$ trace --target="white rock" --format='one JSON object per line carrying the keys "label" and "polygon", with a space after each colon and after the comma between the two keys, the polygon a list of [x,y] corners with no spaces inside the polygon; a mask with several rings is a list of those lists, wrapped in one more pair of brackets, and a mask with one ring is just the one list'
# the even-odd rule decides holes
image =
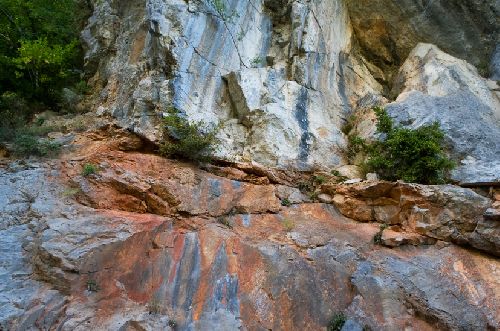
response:
{"label": "white rock", "polygon": [[[172,0],[144,1],[143,9],[140,1],[133,6],[118,6],[114,1],[104,0],[95,7],[82,36],[86,51],[85,55],[88,71],[96,71],[92,81],[95,86],[105,86],[93,102],[100,115],[107,111],[118,120],[118,124],[134,131],[154,142],[159,141],[161,134],[161,116],[169,106],[175,106],[192,121],[203,121],[210,124],[224,124],[219,136],[222,141],[217,157],[233,161],[258,162],[268,166],[305,169],[316,167],[325,168],[344,164],[339,150],[347,143],[340,129],[351,107],[367,94],[378,95],[382,90],[361,61],[350,55],[353,32],[343,0],[301,2],[296,1],[283,5],[267,1],[230,1],[225,21],[207,2]],[[265,6],[276,6],[285,16],[276,13]]]}

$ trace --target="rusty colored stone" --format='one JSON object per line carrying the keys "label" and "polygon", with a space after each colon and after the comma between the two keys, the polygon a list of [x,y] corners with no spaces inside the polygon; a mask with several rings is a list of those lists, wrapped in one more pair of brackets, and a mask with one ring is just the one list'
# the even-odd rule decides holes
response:
{"label": "rusty colored stone", "polygon": [[354,219],[361,222],[369,222],[374,220],[373,208],[364,201],[359,199],[348,197],[340,194],[336,194],[333,199],[334,204],[340,211],[344,216]]}

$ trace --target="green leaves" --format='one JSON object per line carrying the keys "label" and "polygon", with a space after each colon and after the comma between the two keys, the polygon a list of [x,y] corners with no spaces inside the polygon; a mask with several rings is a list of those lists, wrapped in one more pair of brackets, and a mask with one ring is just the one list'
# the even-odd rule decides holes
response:
{"label": "green leaves", "polygon": [[175,109],[170,109],[164,119],[164,140],[160,147],[160,154],[167,156],[175,156],[194,161],[209,162],[213,154],[216,150],[219,142],[216,136],[220,127],[210,128],[203,122],[191,123]]}
{"label": "green leaves", "polygon": [[57,106],[59,93],[62,88],[70,86],[79,80],[79,72],[83,62],[82,52],[79,42],[79,28],[78,23],[80,12],[77,0],[0,0],[0,92],[9,91],[13,92],[29,101],[42,102],[49,106]]}
{"label": "green leaves", "polygon": [[444,152],[444,135],[440,128],[438,123],[421,127],[416,130],[394,126],[393,122],[384,109],[376,108],[375,110],[378,119],[377,132],[385,134],[382,140],[373,143],[365,147],[368,157],[365,165],[368,171],[377,172],[381,178],[394,181],[401,179],[408,182],[416,182],[426,184],[439,184],[445,182],[448,172],[453,169],[454,163],[447,158]]}

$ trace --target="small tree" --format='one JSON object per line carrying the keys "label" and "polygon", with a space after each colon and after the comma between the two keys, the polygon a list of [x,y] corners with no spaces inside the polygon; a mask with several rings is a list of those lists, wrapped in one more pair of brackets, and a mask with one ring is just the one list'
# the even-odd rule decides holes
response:
{"label": "small tree", "polygon": [[415,182],[425,184],[435,184],[444,183],[450,170],[454,168],[454,163],[446,157],[443,146],[444,140],[444,135],[437,122],[432,124],[415,129],[409,129],[394,125],[393,121],[384,109],[380,108],[374,109],[378,119],[377,132],[381,134],[381,139],[366,146],[367,160],[365,164],[368,171],[376,172],[381,178],[392,181],[401,179],[408,182]]}
{"label": "small tree", "polygon": [[209,162],[217,148],[219,141],[216,136],[219,130],[219,126],[211,128],[203,122],[190,123],[176,108],[170,108],[163,121],[164,129],[163,141],[160,145],[160,154],[166,156],[171,156],[178,157],[194,161]]}

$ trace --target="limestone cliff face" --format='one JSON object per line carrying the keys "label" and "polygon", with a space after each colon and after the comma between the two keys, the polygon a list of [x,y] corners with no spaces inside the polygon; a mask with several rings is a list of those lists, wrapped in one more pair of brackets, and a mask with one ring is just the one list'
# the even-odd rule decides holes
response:
{"label": "limestone cliff face", "polygon": [[[90,81],[95,88],[94,109],[99,115],[112,115],[122,125],[154,142],[161,138],[161,117],[168,107],[176,107],[191,121],[203,121],[212,125],[223,124],[219,157],[231,161],[255,161],[263,165],[291,169],[305,169],[344,165],[342,150],[346,145],[346,139],[340,129],[348,116],[359,109],[386,104],[389,98],[397,98],[417,123],[424,123],[432,117],[440,122],[448,134],[451,153],[460,166],[453,177],[462,182],[490,182],[498,179],[499,168],[494,159],[498,159],[498,144],[494,143],[500,133],[498,87],[495,82],[484,78],[469,64],[450,61],[426,65],[426,71],[436,70],[434,84],[446,85],[448,100],[442,94],[438,104],[434,91],[422,88],[428,81],[415,82],[421,75],[419,66],[429,60],[425,57],[409,59],[399,75],[399,70],[419,41],[435,44],[443,50],[476,65],[484,77],[489,69],[493,80],[497,71],[498,57],[493,55],[499,30],[498,1],[455,0],[422,2],[381,0],[374,1],[322,0],[281,1],[275,0],[244,1],[234,0],[219,2],[208,0],[140,0],[124,1],[105,0],[94,3],[93,12],[82,35],[86,48],[87,71],[92,77]],[[485,123],[488,130],[464,129],[462,118],[471,118],[478,127]],[[418,110],[422,103],[414,96],[408,99],[408,92],[420,91],[431,106]],[[466,148],[455,130],[474,130]],[[454,108],[456,102],[463,110],[446,112],[444,117],[431,115],[441,113],[438,108]],[[483,91],[476,95],[465,94],[464,90]],[[468,69],[452,70],[450,66],[461,66]],[[453,80],[438,81],[446,75]],[[477,142],[485,147],[470,147]],[[460,123],[452,128],[450,122]]]}
{"label": "limestone cliff face", "polygon": [[83,36],[87,44],[87,64],[95,70],[94,85],[104,87],[96,100],[97,112],[113,114],[124,125],[154,141],[160,138],[158,124],[162,113],[170,106],[178,107],[191,121],[202,120],[212,124],[224,123],[221,157],[232,160],[254,160],[266,165],[297,168],[309,168],[314,165],[332,166],[342,163],[338,149],[344,145],[344,138],[339,128],[354,103],[367,94],[379,94],[382,89],[359,60],[350,56],[352,48],[352,30],[346,7],[342,0],[326,1],[228,1],[223,8],[217,8],[212,1],[137,0],[124,2],[105,0],[96,5]]}
{"label": "limestone cliff face", "polygon": [[[500,330],[500,86],[500,48],[498,38],[498,0],[101,0],[90,1],[92,13],[82,33],[86,49],[86,72],[94,92],[90,99],[94,112],[79,117],[86,125],[86,132],[53,132],[49,136],[64,145],[58,160],[16,160],[0,158],[0,330],[187,330],[325,330],[332,318],[343,312],[347,320],[342,330]],[[375,129],[373,105],[383,105],[398,124],[414,128],[438,121],[445,134],[448,152],[458,165],[451,176],[466,187],[379,181],[372,174],[364,181],[341,155],[347,139],[340,128],[353,113],[357,117],[353,129],[366,138],[373,138]],[[218,163],[200,165],[188,164],[149,153],[161,138],[161,116],[170,107],[177,107],[188,120],[223,125]],[[95,173],[82,173],[90,163]]]}
{"label": "limestone cliff face", "polygon": [[380,78],[390,80],[392,72],[389,67],[399,67],[405,60],[417,43],[422,42],[435,44],[444,51],[452,55],[463,59],[483,69],[487,69],[489,64],[491,55],[498,41],[500,9],[500,3],[495,0],[435,0],[427,1],[399,0],[346,0],[352,22],[356,36],[363,50],[363,55],[374,65],[382,69],[386,68],[385,76]]}

